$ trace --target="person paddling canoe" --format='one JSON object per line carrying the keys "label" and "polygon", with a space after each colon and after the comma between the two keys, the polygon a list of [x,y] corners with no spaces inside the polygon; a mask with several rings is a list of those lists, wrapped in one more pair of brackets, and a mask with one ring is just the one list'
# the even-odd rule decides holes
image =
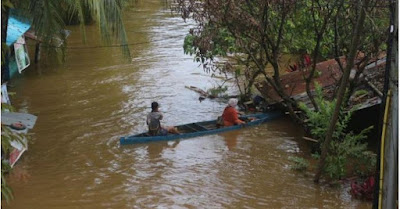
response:
{"label": "person paddling canoe", "polygon": [[179,134],[179,132],[177,128],[173,126],[162,126],[160,120],[164,119],[163,118],[163,116],[161,112],[159,112],[159,104],[156,102],[152,102],[151,106],[152,110],[147,116],[147,118],[146,122],[148,126],[149,132],[148,130],[149,135],[153,136],[160,135],[167,135],[168,133]]}

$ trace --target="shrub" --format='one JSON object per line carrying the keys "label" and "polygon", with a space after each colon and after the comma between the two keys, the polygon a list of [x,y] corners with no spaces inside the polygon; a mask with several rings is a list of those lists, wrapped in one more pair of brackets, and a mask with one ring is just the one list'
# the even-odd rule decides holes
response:
{"label": "shrub", "polygon": [[289,159],[291,161],[295,164],[291,165],[291,169],[296,170],[302,171],[307,169],[309,166],[309,162],[305,159],[300,157],[296,157],[290,156]]}
{"label": "shrub", "polygon": [[[373,170],[375,165],[373,162],[376,162],[375,156],[368,154],[367,147],[367,143],[362,142],[367,138],[367,134],[372,128],[372,126],[367,128],[357,134],[347,130],[352,115],[354,111],[354,108],[346,112],[343,110],[340,111],[339,118],[333,136],[332,141],[329,146],[329,150],[324,169],[324,174],[333,179],[339,179],[345,176],[347,171],[347,167],[350,165],[356,169],[356,173],[361,174],[364,172],[369,172]],[[304,104],[300,104],[300,108],[305,112],[308,119],[307,124],[313,137],[318,140],[320,150],[321,149],[325,138],[325,134],[329,126],[330,120],[335,107],[335,101],[328,101],[322,98],[322,88],[316,84],[316,95],[315,100],[320,110],[317,112],[309,108]]]}
{"label": "shrub", "polygon": [[207,90],[208,93],[213,97],[223,97],[223,95],[222,94],[226,92],[228,88],[227,86],[217,86],[219,87],[215,87]]}

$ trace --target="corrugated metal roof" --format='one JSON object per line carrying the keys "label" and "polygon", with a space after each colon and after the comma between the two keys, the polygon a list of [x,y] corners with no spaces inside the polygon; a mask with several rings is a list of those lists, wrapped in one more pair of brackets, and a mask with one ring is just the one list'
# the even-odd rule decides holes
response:
{"label": "corrugated metal roof", "polygon": [[[293,97],[297,95],[307,95],[306,90],[306,83],[305,78],[309,76],[310,71],[304,71],[298,70],[298,71],[287,73],[280,76],[281,83],[284,91],[288,96]],[[316,82],[323,88],[333,85],[335,85],[340,78],[342,74],[335,59],[331,59],[317,64],[316,69],[320,74],[313,79],[314,82]],[[256,87],[260,92],[271,104],[274,103],[283,101],[283,100],[271,85],[264,80],[255,84]],[[311,83],[311,90],[314,90],[314,83]],[[344,57],[341,58],[344,59]]]}
{"label": "corrugated metal roof", "polygon": [[[297,101],[305,103],[308,107],[312,108],[312,104],[306,92],[306,82],[303,76],[308,76],[310,72],[294,71],[280,76],[281,83],[286,94]],[[323,93],[326,98],[332,98],[336,86],[342,74],[336,61],[337,60],[331,59],[317,64],[316,69],[320,74],[313,80],[316,82],[322,87]],[[363,73],[379,91],[383,91],[383,85],[384,69],[386,62],[386,54],[382,53],[381,55],[368,65],[365,68]],[[255,84],[256,87],[265,99],[271,104],[282,102],[283,100],[274,89],[267,81],[263,80]],[[367,108],[381,103],[381,99],[373,92],[368,97],[362,98],[350,98],[350,106],[359,105],[356,110]],[[364,86],[365,82],[360,82],[355,90],[362,89],[369,89],[371,86]],[[314,85],[311,85],[311,90],[314,91]],[[344,57],[340,58],[345,62]]]}
{"label": "corrugated metal roof", "polygon": [[9,18],[8,20],[7,33],[6,43],[8,47],[9,46],[17,41],[19,37],[21,37],[31,26],[31,24],[27,22],[25,22],[19,19],[18,17],[9,15],[11,16]]}

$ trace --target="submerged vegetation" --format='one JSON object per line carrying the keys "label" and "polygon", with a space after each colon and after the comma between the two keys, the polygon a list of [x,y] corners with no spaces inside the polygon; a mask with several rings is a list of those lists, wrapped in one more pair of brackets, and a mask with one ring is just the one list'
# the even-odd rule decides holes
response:
{"label": "submerged vegetation", "polygon": [[299,157],[290,156],[289,159],[289,160],[293,162],[293,165],[290,167],[295,170],[302,171],[306,170],[309,166],[309,162],[306,159]]}
{"label": "submerged vegetation", "polygon": [[207,91],[211,97],[215,98],[218,97],[226,97],[228,96],[224,93],[228,90],[228,87],[226,86],[219,86],[217,87],[211,88],[207,90]]}

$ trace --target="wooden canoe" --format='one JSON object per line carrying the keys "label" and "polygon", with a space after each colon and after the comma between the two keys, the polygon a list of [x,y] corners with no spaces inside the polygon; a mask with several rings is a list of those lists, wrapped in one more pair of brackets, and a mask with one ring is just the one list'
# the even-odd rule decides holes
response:
{"label": "wooden canoe", "polygon": [[245,124],[225,127],[221,127],[217,128],[216,120],[207,121],[192,123],[176,126],[181,134],[170,134],[163,136],[148,136],[147,132],[135,135],[127,136],[120,138],[120,144],[123,145],[139,143],[151,142],[156,141],[165,141],[185,138],[189,138],[219,133],[234,130],[257,125],[274,119],[284,115],[280,112],[270,112],[268,113],[263,113],[247,115],[240,116],[241,120],[250,121]]}

